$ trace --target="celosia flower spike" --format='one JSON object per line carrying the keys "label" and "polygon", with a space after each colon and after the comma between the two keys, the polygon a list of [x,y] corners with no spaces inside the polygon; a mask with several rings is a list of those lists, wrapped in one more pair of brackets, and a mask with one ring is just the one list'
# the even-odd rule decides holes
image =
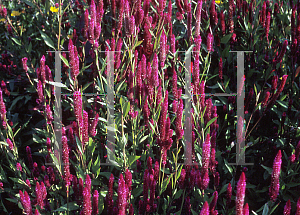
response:
{"label": "celosia flower spike", "polygon": [[236,214],[239,215],[243,215],[243,211],[245,195],[246,185],[246,178],[244,172],[242,172],[242,173],[239,180],[237,184],[237,188],[236,201]]}
{"label": "celosia flower spike", "polygon": [[279,179],[281,167],[282,161],[281,156],[282,158],[281,151],[282,150],[279,150],[274,160],[273,165],[273,169],[271,179],[271,184],[269,189],[269,193],[270,199],[274,202],[275,202],[279,193],[279,188],[280,184],[279,183]]}

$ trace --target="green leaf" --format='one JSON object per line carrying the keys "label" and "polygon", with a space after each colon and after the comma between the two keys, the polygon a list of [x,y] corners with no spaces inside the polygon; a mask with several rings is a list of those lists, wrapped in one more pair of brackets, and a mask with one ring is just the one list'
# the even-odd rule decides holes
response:
{"label": "green leaf", "polygon": [[207,123],[205,130],[216,120],[217,120],[217,117],[216,117],[212,119]]}
{"label": "green leaf", "polygon": [[78,137],[76,135],[76,143],[79,150],[81,154],[83,154],[82,145]]}
{"label": "green leaf", "polygon": [[67,88],[67,86],[59,82],[55,82],[49,81],[46,80],[45,82],[49,84],[54,86],[63,88]]}
{"label": "green leaf", "polygon": [[269,210],[268,203],[266,203],[264,207],[262,215],[268,215]]}
{"label": "green leaf", "polygon": [[179,190],[176,192],[173,200],[176,200],[177,199],[182,195],[183,191],[181,188],[180,190]]}
{"label": "green leaf", "polygon": [[76,202],[70,202],[72,203],[68,203],[55,210],[54,211],[54,212],[65,211],[70,210],[68,211],[73,211],[78,209],[79,207]]}
{"label": "green leaf", "polygon": [[171,176],[167,177],[169,178],[164,179],[163,183],[162,188],[160,191],[160,195],[166,190],[171,178]]}
{"label": "green leaf", "polygon": [[23,2],[30,6],[34,8],[36,6],[31,2],[26,0],[22,0]]}
{"label": "green leaf", "polygon": [[265,166],[263,165],[261,165],[263,168],[267,170],[269,174],[272,174],[273,169]]}
{"label": "green leaf", "polygon": [[222,38],[221,39],[221,43],[225,44],[228,43],[228,42],[232,36],[234,34],[230,33],[232,34],[229,34],[225,36]]}
{"label": "green leaf", "polygon": [[121,107],[123,108],[122,112],[123,110],[124,118],[128,115],[128,114],[130,110],[130,102],[126,102],[124,106],[125,107]]}
{"label": "green leaf", "polygon": [[21,46],[22,45],[20,41],[21,40],[19,40],[16,38],[12,37],[11,39],[18,45]]}
{"label": "green leaf", "polygon": [[59,55],[61,59],[65,64],[66,66],[70,68],[69,64],[67,59],[65,58],[60,54]]}
{"label": "green leaf", "polygon": [[[98,155],[96,160],[93,164],[92,166],[92,170],[95,174],[100,168],[100,164],[101,166],[99,155]],[[97,174],[97,178],[98,176],[100,174]]]}
{"label": "green leaf", "polygon": [[44,33],[40,30],[39,31],[40,33],[44,41],[45,41],[46,45],[55,50],[54,44],[50,37]]}
{"label": "green leaf", "polygon": [[128,157],[128,162],[130,167],[136,160],[137,160],[142,156],[131,155]]}

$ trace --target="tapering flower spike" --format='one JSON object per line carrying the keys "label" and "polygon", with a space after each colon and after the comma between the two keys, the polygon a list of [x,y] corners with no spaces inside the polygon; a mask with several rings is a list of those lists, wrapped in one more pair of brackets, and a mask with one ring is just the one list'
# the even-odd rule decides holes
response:
{"label": "tapering flower spike", "polygon": [[82,139],[84,144],[88,143],[89,142],[88,129],[89,125],[88,120],[88,114],[84,109],[83,112],[83,123],[81,128],[82,132],[82,137],[83,137]]}
{"label": "tapering flower spike", "polygon": [[99,194],[97,190],[95,190],[93,196],[92,211],[92,215],[97,215],[99,214],[99,210],[98,205]]}
{"label": "tapering flower spike", "polygon": [[[40,104],[42,104],[44,102],[43,87],[42,83],[39,79],[39,81],[37,85],[38,98],[37,102]],[[2,98],[2,91],[0,91],[0,99]],[[0,108],[2,109],[1,107],[2,101],[1,99],[0,101]]]}
{"label": "tapering flower spike", "polygon": [[[89,22],[89,14],[88,9],[86,9],[84,15],[85,20],[84,31],[84,38],[87,39],[88,37]],[[69,49],[70,51],[70,46]]]}
{"label": "tapering flower spike", "polygon": [[184,131],[182,128],[182,120],[183,106],[183,102],[181,98],[180,101],[178,109],[176,115],[175,125],[176,127],[176,135],[178,140],[179,140],[183,137]]}
{"label": "tapering flower spike", "polygon": [[26,214],[31,215],[33,214],[32,209],[30,198],[26,190],[23,195],[23,192],[20,190],[19,192],[22,205]]}
{"label": "tapering flower spike", "polygon": [[166,46],[167,40],[164,30],[162,30],[162,32],[160,42],[160,64],[161,68],[163,68],[165,63],[166,57]]}
{"label": "tapering flower spike", "polygon": [[152,82],[155,87],[158,87],[159,85],[158,67],[158,58],[156,53],[154,53],[153,63],[152,70]]}
{"label": "tapering flower spike", "polygon": [[113,188],[114,178],[113,174],[111,174],[109,179],[108,188],[108,192],[106,198],[106,202],[108,210],[108,212],[112,211],[113,209],[113,198],[112,200],[113,194]]}
{"label": "tapering flower spike", "polygon": [[283,75],[281,83],[275,94],[273,96],[267,106],[267,109],[271,108],[275,103],[280,94],[283,90],[287,79],[288,75]]}
{"label": "tapering flower spike", "polygon": [[206,171],[208,169],[210,157],[211,144],[210,139],[210,134],[208,133],[205,140],[203,144],[202,151],[202,172]]}
{"label": "tapering flower spike", "polygon": [[90,128],[89,132],[92,137],[94,137],[96,134],[96,128],[99,118],[99,114],[97,113],[92,122],[91,128]]}
{"label": "tapering flower spike", "polygon": [[248,203],[246,203],[243,209],[243,215],[249,215],[249,208]]}
{"label": "tapering flower spike", "polygon": [[287,49],[288,42],[289,41],[285,40],[282,47],[281,51],[278,57],[274,60],[274,64],[276,64],[280,62],[282,60]]}
{"label": "tapering flower spike", "polygon": [[219,64],[219,77],[222,81],[223,77],[223,62],[222,57],[220,57]]}
{"label": "tapering flower spike", "polygon": [[62,145],[63,149],[62,154],[62,158],[64,165],[64,178],[65,184],[66,186],[70,186],[70,175],[69,158],[69,147],[67,142],[67,138],[66,136],[62,136]]}
{"label": "tapering flower spike", "polygon": [[196,39],[200,34],[201,17],[202,5],[202,0],[198,0],[197,4],[196,15],[196,22],[195,29],[195,33],[194,35]]}
{"label": "tapering flower spike", "polygon": [[207,36],[207,49],[208,53],[212,52],[213,50],[213,35],[209,32]]}
{"label": "tapering flower spike", "polygon": [[47,124],[51,124],[53,120],[53,117],[50,105],[48,103],[46,106],[46,112],[47,120]]}
{"label": "tapering flower spike", "polygon": [[204,204],[200,213],[200,215],[209,215],[209,206],[207,200]]}
{"label": "tapering flower spike", "polygon": [[73,95],[74,97],[74,109],[76,120],[78,124],[82,124],[82,119],[83,121],[82,114],[82,101],[81,92],[79,91],[75,91]]}
{"label": "tapering flower spike", "polygon": [[242,172],[242,173],[239,180],[237,184],[237,188],[236,201],[236,214],[239,215],[243,215],[243,211],[245,195],[246,185],[246,178],[244,172]]}
{"label": "tapering flower spike", "polygon": [[125,213],[127,202],[128,191],[122,174],[120,174],[120,176],[118,184],[118,204],[119,214],[121,215],[125,215]]}
{"label": "tapering flower spike", "polygon": [[217,203],[218,197],[218,191],[215,191],[213,195],[214,196],[212,201],[211,202],[209,206],[209,210],[211,211],[214,210]]}
{"label": "tapering flower spike", "polygon": [[291,204],[290,199],[289,199],[286,204],[284,208],[283,215],[290,215],[291,208]]}
{"label": "tapering flower spike", "polygon": [[270,199],[274,202],[275,202],[279,193],[279,186],[280,188],[279,180],[280,172],[281,168],[282,160],[281,150],[279,150],[274,160],[273,165],[273,169],[271,179],[271,184],[269,189],[269,193]]}
{"label": "tapering flower spike", "polygon": [[41,79],[42,83],[45,83],[46,77],[46,72],[45,61],[45,57],[44,54],[40,60],[40,67]]}
{"label": "tapering flower spike", "polygon": [[296,210],[296,214],[294,215],[300,215],[300,196],[297,202]]}
{"label": "tapering flower spike", "polygon": [[24,57],[23,59],[22,57],[22,65],[25,72],[29,71],[28,70],[27,62],[28,58]]}
{"label": "tapering flower spike", "polygon": [[82,213],[86,215],[90,215],[92,214],[91,201],[91,194],[88,187],[85,187],[83,190],[83,206]]}

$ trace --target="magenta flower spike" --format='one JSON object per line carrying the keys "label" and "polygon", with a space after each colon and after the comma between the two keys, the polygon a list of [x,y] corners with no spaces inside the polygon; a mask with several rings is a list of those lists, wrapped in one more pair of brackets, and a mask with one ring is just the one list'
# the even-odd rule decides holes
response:
{"label": "magenta flower spike", "polygon": [[202,0],[198,0],[197,4],[196,15],[196,19],[195,32],[194,36],[196,39],[199,35],[200,37],[200,32],[201,18],[202,4]]}
{"label": "magenta flower spike", "polygon": [[283,215],[290,215],[291,208],[291,204],[290,199],[289,199],[286,204],[284,208]]}
{"label": "magenta flower spike", "polygon": [[48,103],[46,106],[46,112],[47,120],[47,124],[51,124],[53,120],[53,117],[50,105]]}
{"label": "magenta flower spike", "polygon": [[99,118],[99,114],[97,113],[92,122],[91,128],[89,132],[92,137],[94,137],[96,134],[96,127],[98,123]]}
{"label": "magenta flower spike", "polygon": [[26,190],[24,193],[23,195],[23,193],[20,189],[19,191],[20,197],[22,205],[26,214],[31,215],[33,214],[32,209],[30,198]]}
{"label": "magenta flower spike", "polygon": [[143,53],[141,61],[141,76],[142,80],[145,80],[147,77],[147,73],[146,68],[147,66],[146,57]]}
{"label": "magenta flower spike", "polygon": [[113,209],[113,198],[112,200],[113,194],[113,188],[114,178],[113,174],[111,174],[109,179],[108,188],[108,192],[106,198],[106,203],[108,207],[108,211],[112,211]]}
{"label": "magenta flower spike", "polygon": [[20,163],[17,163],[16,166],[17,170],[21,172],[22,172],[22,167]]}
{"label": "magenta flower spike", "polygon": [[268,103],[270,97],[270,93],[268,90],[265,94],[265,95],[264,99],[262,103],[262,107],[266,107]]}
{"label": "magenta flower spike", "polygon": [[177,0],[175,1],[178,11],[181,15],[185,13],[182,7],[181,2],[180,0]]}
{"label": "magenta flower spike", "polygon": [[34,215],[40,215],[39,211],[37,210],[39,209],[35,209],[35,211]]}
{"label": "magenta flower spike", "polygon": [[211,144],[210,141],[210,134],[208,133],[206,137],[204,144],[203,142],[202,153],[202,171],[206,171],[208,169],[210,157]]}
{"label": "magenta flower spike", "polygon": [[13,151],[14,150],[14,146],[12,142],[8,137],[6,140],[8,145],[9,145],[10,150]]}
{"label": "magenta flower spike", "polygon": [[44,54],[40,60],[40,67],[41,79],[42,83],[45,83],[46,77],[46,72],[45,61],[45,57]]}
{"label": "magenta flower spike", "polygon": [[223,37],[225,34],[226,29],[225,24],[225,16],[223,10],[221,10],[220,15],[221,29]]}
{"label": "magenta flower spike", "polygon": [[270,26],[271,15],[269,10],[266,17],[266,24],[265,33],[268,43],[269,41],[269,37],[268,39]]}
{"label": "magenta flower spike", "polygon": [[89,22],[89,32],[88,30],[89,34],[88,32],[89,38],[90,43],[94,44],[93,43],[94,38],[95,39],[94,31],[95,27],[95,21],[92,17]]}
{"label": "magenta flower spike", "polygon": [[280,188],[279,179],[280,173],[282,161],[281,157],[281,150],[279,150],[274,160],[273,165],[273,170],[271,178],[271,184],[269,189],[269,193],[270,199],[274,202],[275,202],[279,193],[279,186]]}
{"label": "magenta flower spike", "polygon": [[22,57],[22,65],[25,72],[29,71],[28,70],[27,62],[28,58],[24,57],[23,59]]}
{"label": "magenta flower spike", "polygon": [[122,174],[120,174],[120,176],[118,184],[118,204],[119,214],[125,215],[126,205],[127,207],[127,202],[128,190],[126,189],[126,185]]}
{"label": "magenta flower spike", "polygon": [[300,151],[300,141],[299,141],[296,147],[295,154],[295,159],[298,160],[299,159]]}
{"label": "magenta flower spike", "polygon": [[283,75],[281,83],[275,94],[273,96],[267,106],[267,109],[271,108],[275,103],[280,94],[283,90],[287,79],[288,75]]}
{"label": "magenta flower spike", "polygon": [[166,121],[167,114],[168,110],[168,92],[166,89],[164,101],[162,105],[161,114],[159,122],[160,134],[160,140],[164,140],[165,135]]}
{"label": "magenta flower spike", "polygon": [[[89,22],[89,14],[88,9],[86,9],[84,15],[85,20],[84,31],[84,38],[87,39],[88,37]],[[70,46],[69,49],[70,51]]]}
{"label": "magenta flower spike", "polygon": [[158,87],[159,85],[158,67],[158,58],[155,52],[154,55],[152,69],[152,82],[155,87]]}
{"label": "magenta flower spike", "polygon": [[288,42],[289,41],[285,40],[282,47],[281,51],[278,57],[275,59],[274,64],[276,64],[280,62],[281,62],[281,61],[283,58],[285,53],[286,53]]}
{"label": "magenta flower spike", "polygon": [[[37,85],[38,99],[38,103],[40,103],[40,104],[44,102],[43,88],[42,81],[41,83],[40,79]],[[2,91],[0,91],[1,94],[0,97],[1,100],[0,101],[1,115],[2,113],[2,108],[1,106],[3,102],[1,101],[3,101],[2,96]]]}
{"label": "magenta flower spike", "polygon": [[275,74],[272,78],[272,89],[274,92],[277,88],[278,80],[278,76],[276,75]]}
{"label": "magenta flower spike", "polygon": [[220,57],[219,66],[219,77],[222,81],[223,77],[223,64],[222,57]]}
{"label": "magenta flower spike", "polygon": [[300,215],[300,196],[297,202],[296,210],[296,214],[294,215]]}
{"label": "magenta flower spike", "polygon": [[160,40],[160,64],[161,68],[164,68],[164,66],[166,58],[166,46],[167,40],[164,30],[162,30],[162,32]]}
{"label": "magenta flower spike", "polygon": [[248,203],[246,203],[243,209],[243,215],[249,215],[249,208]]}
{"label": "magenta flower spike", "polygon": [[64,165],[64,179],[66,186],[70,186],[70,175],[69,158],[69,149],[67,141],[68,141],[66,136],[62,136],[62,145],[63,149],[62,154],[62,158]]}
{"label": "magenta flower spike", "polygon": [[80,124],[84,121],[81,120],[83,120],[82,115],[82,101],[81,92],[79,91],[75,91],[73,95],[74,97],[74,110],[77,123]]}
{"label": "magenta flower spike", "polygon": [[132,184],[132,174],[130,170],[128,169],[126,169],[125,174],[125,182],[130,192],[132,188],[132,186],[131,188]]}
{"label": "magenta flower spike", "polygon": [[90,13],[92,14],[90,14],[92,19],[95,20],[96,20],[96,8],[94,0],[91,0],[90,9]]}
{"label": "magenta flower spike", "polygon": [[211,211],[214,210],[217,203],[218,197],[218,191],[215,191],[213,195],[214,196],[209,206],[209,210]]}
{"label": "magenta flower spike", "polygon": [[204,204],[200,213],[200,215],[209,215],[209,206],[207,202],[207,200]]}
{"label": "magenta flower spike", "polygon": [[243,171],[242,173],[239,180],[237,184],[237,188],[236,201],[236,214],[239,215],[243,215],[243,211],[245,195],[246,185],[246,179],[245,174]]}
{"label": "magenta flower spike", "polygon": [[84,109],[83,111],[83,126],[81,127],[82,131],[82,133],[83,139],[82,139],[84,144],[88,143],[89,141],[88,129],[89,125],[88,118],[89,120],[88,114]]}
{"label": "magenta flower spike", "polygon": [[183,137],[184,131],[184,129],[182,127],[182,120],[183,106],[183,102],[181,98],[180,101],[176,115],[175,125],[176,127],[176,131],[175,129],[177,138],[179,140]]}
{"label": "magenta flower spike", "polygon": [[209,32],[207,36],[207,49],[208,53],[212,52],[213,50],[213,35]]}
{"label": "magenta flower spike", "polygon": [[124,0],[120,0],[119,7],[119,14],[118,21],[117,32],[119,33],[123,25],[123,21],[124,7],[125,3]]}
{"label": "magenta flower spike", "polygon": [[98,205],[99,194],[97,190],[95,190],[93,196],[92,211],[92,215],[97,215],[99,214],[99,210]]}
{"label": "magenta flower spike", "polygon": [[83,190],[83,206],[82,213],[85,215],[90,215],[92,214],[91,201],[91,195],[90,191],[88,187],[85,187]]}

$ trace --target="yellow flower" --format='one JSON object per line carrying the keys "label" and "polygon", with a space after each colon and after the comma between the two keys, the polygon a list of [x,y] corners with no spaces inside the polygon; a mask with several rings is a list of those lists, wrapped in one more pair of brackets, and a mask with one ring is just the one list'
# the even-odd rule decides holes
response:
{"label": "yellow flower", "polygon": [[223,3],[219,0],[216,0],[215,3],[217,4],[221,4]]}
{"label": "yellow flower", "polygon": [[5,22],[5,18],[1,18],[0,21],[1,22]]}
{"label": "yellow flower", "polygon": [[50,10],[52,12],[57,13],[59,9],[55,7],[51,7]]}
{"label": "yellow flower", "polygon": [[12,11],[11,16],[20,16],[21,13],[18,11]]}

